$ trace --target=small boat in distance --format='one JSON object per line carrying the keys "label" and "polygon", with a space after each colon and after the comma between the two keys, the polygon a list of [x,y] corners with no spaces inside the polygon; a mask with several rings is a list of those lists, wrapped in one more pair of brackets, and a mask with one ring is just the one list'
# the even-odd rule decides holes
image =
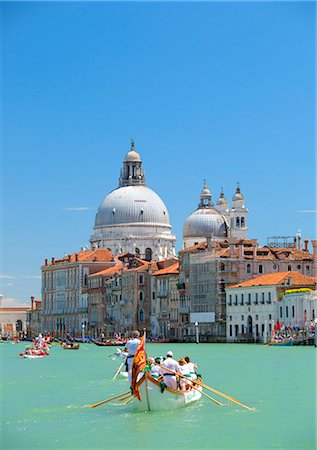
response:
{"label": "small boat in distance", "polygon": [[80,346],[80,344],[79,343],[75,344],[60,343],[60,344],[63,349],[70,350],[78,350]]}
{"label": "small boat in distance", "polygon": [[105,341],[96,340],[92,339],[92,341],[95,345],[100,346],[123,346],[125,345],[125,341],[117,340],[118,339],[113,340],[109,339]]}
{"label": "small boat in distance", "polygon": [[270,343],[267,345],[276,346],[291,346],[295,343],[294,342],[292,338],[279,339],[276,339],[272,338]]}
{"label": "small boat in distance", "polygon": [[167,386],[162,392],[161,382],[154,378],[149,371],[145,371],[144,374],[137,383],[139,389],[141,400],[134,398],[135,409],[141,411],[169,410],[183,407],[200,399],[202,395],[201,393],[202,387],[197,385],[197,388],[184,391],[178,390],[180,389],[175,390]]}

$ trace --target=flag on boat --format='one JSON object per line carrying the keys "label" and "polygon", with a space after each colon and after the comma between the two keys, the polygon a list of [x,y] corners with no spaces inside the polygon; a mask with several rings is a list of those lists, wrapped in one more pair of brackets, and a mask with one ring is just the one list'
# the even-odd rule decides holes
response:
{"label": "flag on boat", "polygon": [[141,399],[139,389],[137,384],[138,378],[138,376],[143,369],[145,368],[146,364],[145,340],[145,332],[140,341],[140,343],[135,353],[132,368],[132,389],[133,395],[141,401]]}

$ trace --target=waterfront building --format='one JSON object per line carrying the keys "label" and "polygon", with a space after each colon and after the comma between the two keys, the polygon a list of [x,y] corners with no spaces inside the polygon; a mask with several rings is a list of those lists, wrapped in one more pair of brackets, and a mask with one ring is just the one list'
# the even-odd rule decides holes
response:
{"label": "waterfront building", "polygon": [[93,233],[90,241],[93,248],[107,248],[115,255],[126,253],[132,253],[147,261],[156,261],[175,256],[175,243],[176,237],[172,234],[168,210],[159,196],[147,186],[140,155],[135,149],[132,140],[131,148],[124,160],[119,179],[119,187],[110,192],[105,198],[97,211]]}
{"label": "waterfront building", "polygon": [[183,227],[183,243],[184,248],[189,248],[207,240],[214,241],[224,240],[227,238],[246,239],[248,230],[247,223],[248,210],[245,206],[244,197],[238,184],[235,194],[232,199],[232,207],[230,208],[222,190],[216,205],[213,204],[212,197],[205,180],[203,189],[200,196],[200,201],[197,208],[186,220]]}
{"label": "waterfront building", "polygon": [[27,312],[27,333],[28,337],[33,337],[31,338],[38,336],[42,331],[42,300],[38,299],[36,300],[32,295],[31,300],[31,307]]}
{"label": "waterfront building", "polygon": [[10,302],[1,295],[0,296],[0,329],[1,337],[11,338],[22,335],[27,333],[27,311],[29,310],[29,306]]}
{"label": "waterfront building", "polygon": [[43,331],[53,332],[58,336],[65,336],[68,331],[74,335],[80,336],[88,325],[88,296],[86,290],[88,283],[88,278],[90,274],[111,267],[115,264],[114,258],[111,252],[106,249],[95,249],[83,251],[65,256],[60,259],[52,258],[50,263],[46,258],[45,263],[42,267],[42,299]]}
{"label": "waterfront building", "polygon": [[106,308],[106,288],[108,281],[113,279],[114,275],[121,273],[122,269],[122,263],[120,262],[111,267],[95,273],[88,276],[88,286],[82,290],[87,293],[88,313],[88,317],[87,334],[95,338],[102,336],[105,332],[105,323],[107,316],[110,317],[109,314],[112,306],[109,303],[109,312]]}
{"label": "waterfront building", "polygon": [[288,326],[295,326],[305,330],[315,326],[315,323],[317,311],[317,292],[314,287],[314,290],[296,289],[290,289],[285,292],[285,294],[278,303],[278,320]]}
{"label": "waterfront building", "polygon": [[[290,310],[289,300],[280,301],[284,294],[292,290],[296,290],[304,288],[311,289],[316,289],[316,284],[317,278],[304,275],[298,272],[292,271],[285,272],[269,273],[231,286],[226,289],[226,303],[227,307],[226,314],[227,342],[245,342],[266,341],[269,335],[270,336],[276,322],[280,318],[288,325],[297,325],[295,317],[295,304]],[[313,314],[310,308],[310,318]],[[296,310],[299,311],[299,305],[297,305]],[[288,324],[284,319],[288,318]]]}
{"label": "waterfront building", "polygon": [[175,339],[179,339],[179,330],[180,326],[179,321],[179,292],[178,288],[179,276],[179,260],[177,262],[155,272],[152,276],[152,289],[151,312],[151,332],[152,336],[161,336],[165,338]]}
{"label": "waterfront building", "polygon": [[313,274],[316,258],[316,247],[313,240],[314,255],[308,251],[308,240],[305,241],[305,248],[301,249],[301,239],[276,238],[269,240],[267,246],[258,246],[257,240],[237,239],[231,238],[225,240],[202,242],[192,247],[180,251],[180,273],[179,284],[180,306],[179,310],[181,327],[180,333],[182,340],[191,341],[195,339],[195,313],[201,313],[199,327],[200,341],[226,341],[226,321],[227,317],[225,288],[266,273],[295,271],[309,276]]}

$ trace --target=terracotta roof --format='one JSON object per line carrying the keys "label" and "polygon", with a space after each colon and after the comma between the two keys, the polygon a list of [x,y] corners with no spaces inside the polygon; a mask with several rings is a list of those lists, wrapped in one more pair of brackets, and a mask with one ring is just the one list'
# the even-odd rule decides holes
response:
{"label": "terracotta roof", "polygon": [[277,257],[278,258],[283,254],[288,253],[288,258],[296,261],[305,260],[313,260],[313,254],[307,251],[301,249],[301,250],[294,248],[269,248]]}
{"label": "terracotta roof", "polygon": [[56,259],[47,265],[49,266],[58,264],[62,264],[78,262],[109,262],[114,260],[113,255],[109,250],[105,249],[97,249],[93,250],[89,250],[71,254],[66,256],[63,258],[58,260]]}
{"label": "terracotta roof", "polygon": [[179,253],[194,251],[199,250],[203,250],[207,248],[207,242],[202,242],[190,247],[186,248],[179,251]]}
{"label": "terracotta roof", "polygon": [[179,262],[176,263],[165,268],[161,269],[157,271],[153,274],[154,276],[170,274],[179,274]]}
{"label": "terracotta roof", "polygon": [[158,270],[158,266],[156,262],[149,262],[137,267],[123,270],[125,271],[123,272],[141,271],[154,271]]}
{"label": "terracotta roof", "polygon": [[[245,287],[254,286],[282,285],[286,284],[290,286],[311,286],[315,285],[317,281],[317,277],[307,276],[302,274],[298,272],[289,271],[287,272],[281,272],[269,273],[231,286],[229,288]],[[290,277],[292,282],[289,285],[287,282]]]}
{"label": "terracotta roof", "polygon": [[98,272],[89,275],[89,279],[90,278],[97,276],[109,275],[110,276],[120,272],[120,271],[122,268],[122,263],[121,263],[116,264],[116,265]]}

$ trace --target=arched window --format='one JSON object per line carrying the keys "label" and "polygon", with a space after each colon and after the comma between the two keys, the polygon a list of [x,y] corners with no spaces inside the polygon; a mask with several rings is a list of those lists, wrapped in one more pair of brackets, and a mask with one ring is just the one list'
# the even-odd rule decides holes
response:
{"label": "arched window", "polygon": [[240,219],[238,216],[236,219],[236,227],[240,227]]}
{"label": "arched window", "polygon": [[291,265],[288,265],[288,271],[291,271]]}
{"label": "arched window", "polygon": [[135,250],[135,254],[139,256],[140,254],[140,249],[136,247]]}
{"label": "arched window", "polygon": [[144,313],[143,309],[140,309],[139,314],[139,322],[144,322]]}
{"label": "arched window", "polygon": [[143,301],[144,298],[143,293],[141,290],[139,293],[139,301]]}
{"label": "arched window", "polygon": [[259,265],[259,273],[261,273],[262,275],[263,271],[263,266],[261,265]]}
{"label": "arched window", "polygon": [[17,332],[21,332],[22,330],[22,322],[19,318],[16,323],[16,330]]}
{"label": "arched window", "polygon": [[241,217],[241,227],[245,227],[245,218],[243,217]]}
{"label": "arched window", "polygon": [[151,261],[152,259],[152,252],[151,248],[146,248],[145,251],[145,260],[147,261]]}
{"label": "arched window", "polygon": [[251,265],[249,264],[247,264],[247,272],[248,274],[251,273]]}

